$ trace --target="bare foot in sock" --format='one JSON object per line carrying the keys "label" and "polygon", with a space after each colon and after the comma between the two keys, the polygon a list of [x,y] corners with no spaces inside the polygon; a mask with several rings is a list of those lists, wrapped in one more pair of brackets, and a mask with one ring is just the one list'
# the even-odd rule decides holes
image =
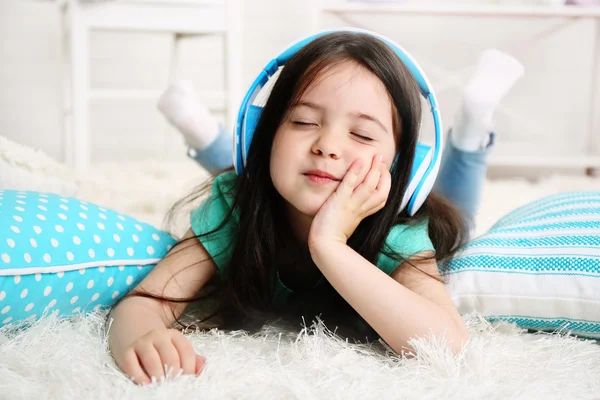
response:
{"label": "bare foot in sock", "polygon": [[170,123],[181,132],[190,148],[188,154],[208,171],[215,174],[232,165],[232,137],[210,113],[206,107],[199,99],[191,81],[178,81],[171,85],[167,89],[161,96],[158,102],[157,107]]}
{"label": "bare foot in sock", "polygon": [[183,135],[187,144],[191,147],[200,150],[204,149],[214,141],[219,132],[219,123],[210,113],[204,104],[201,103],[191,82],[182,80],[174,83],[168,87],[166,91],[162,94],[158,101],[157,107],[170,123],[180,131]]}
{"label": "bare foot in sock", "polygon": [[493,114],[498,105],[512,87],[524,74],[524,67],[517,59],[496,49],[487,49],[481,54],[475,72],[463,91],[463,101],[461,107],[456,115],[452,130],[451,139],[455,146],[464,151],[478,151],[484,149],[488,143],[490,133],[493,129]]}

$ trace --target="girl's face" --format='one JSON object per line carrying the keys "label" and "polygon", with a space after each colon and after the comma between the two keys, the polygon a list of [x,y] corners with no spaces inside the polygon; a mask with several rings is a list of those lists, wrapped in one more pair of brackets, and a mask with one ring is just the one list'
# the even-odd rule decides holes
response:
{"label": "girl's face", "polygon": [[381,155],[384,163],[390,168],[396,153],[396,140],[393,128],[393,106],[385,86],[374,74],[356,63],[342,62],[327,69],[308,87],[296,106],[290,109],[275,135],[271,153],[270,172],[274,186],[291,208],[292,214],[299,213],[312,218],[330,195],[334,192],[352,163],[358,159],[362,160],[363,168],[370,167],[374,155]]}

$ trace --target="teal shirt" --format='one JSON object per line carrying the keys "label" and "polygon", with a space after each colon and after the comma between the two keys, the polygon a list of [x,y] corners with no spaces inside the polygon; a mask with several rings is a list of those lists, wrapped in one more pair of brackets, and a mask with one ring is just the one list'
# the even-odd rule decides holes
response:
{"label": "teal shirt", "polygon": [[[233,200],[233,193],[232,188],[237,178],[235,171],[221,173],[213,182],[211,195],[197,208],[191,212],[191,228],[196,235],[204,234],[214,229],[220,225],[231,208]],[[415,225],[396,225],[390,231],[386,239],[386,244],[397,253],[406,258],[418,253],[426,251],[434,251],[433,245],[428,235],[426,222]],[[227,270],[233,249],[233,244],[237,237],[239,217],[235,212],[233,216],[221,229],[210,235],[200,238],[201,242],[214,261],[222,279],[227,279]],[[378,268],[389,275],[398,267],[398,262],[380,252],[376,264]],[[274,301],[278,304],[284,303],[293,292],[282,283],[277,274]]]}

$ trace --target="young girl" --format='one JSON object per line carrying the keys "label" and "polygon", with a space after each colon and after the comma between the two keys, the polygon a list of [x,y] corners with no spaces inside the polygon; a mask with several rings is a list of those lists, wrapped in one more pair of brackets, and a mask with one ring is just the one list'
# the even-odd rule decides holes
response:
{"label": "young girl", "polygon": [[345,327],[350,336],[362,338],[377,335],[399,354],[407,348],[409,339],[421,336],[444,337],[453,350],[458,352],[469,338],[466,328],[444,287],[439,270],[463,243],[467,235],[462,216],[447,203],[432,193],[416,215],[410,218],[400,207],[409,178],[421,119],[421,99],[416,81],[394,52],[381,41],[367,34],[331,33],[310,42],[286,63],[270,94],[252,140],[246,167],[240,177],[230,170],[215,177],[210,197],[191,214],[191,228],[145,280],[112,310],[109,343],[114,359],[126,374],[141,384],[164,376],[166,367],[185,373],[199,373],[205,361],[181,333],[171,327],[190,302],[203,297],[198,294],[210,280],[219,286],[219,325],[226,330],[256,326],[275,316],[309,319],[320,314],[329,327]]}

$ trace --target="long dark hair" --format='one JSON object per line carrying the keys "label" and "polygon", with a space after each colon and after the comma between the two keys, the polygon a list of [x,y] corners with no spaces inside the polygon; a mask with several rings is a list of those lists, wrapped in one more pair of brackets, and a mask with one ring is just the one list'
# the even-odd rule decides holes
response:
{"label": "long dark hair", "polygon": [[[388,200],[384,208],[363,220],[348,241],[348,245],[370,262],[376,264],[379,253],[384,253],[398,261],[398,266],[408,260],[385,245],[385,240],[392,227],[399,224],[415,224],[427,221],[429,234],[436,250],[432,256],[442,268],[466,238],[465,223],[457,211],[435,194],[431,194],[415,217],[409,217],[405,211],[399,212],[403,196],[408,184],[417,143],[421,117],[421,98],[416,81],[397,55],[385,44],[371,35],[359,33],[337,32],[320,37],[304,47],[286,63],[273,87],[257,125],[244,171],[240,174],[231,190],[233,205],[221,225],[211,232],[196,232],[201,241],[230,222],[234,212],[239,218],[237,225],[237,236],[231,245],[233,249],[226,279],[217,284],[220,301],[216,315],[220,316],[220,326],[227,329],[257,326],[273,315],[273,275],[280,261],[291,256],[281,252],[289,250],[289,242],[295,240],[290,235],[290,224],[284,211],[283,200],[274,187],[270,174],[270,154],[275,133],[284,120],[288,111],[296,104],[309,86],[328,68],[342,62],[353,62],[369,70],[384,83],[394,107],[393,118],[398,158],[391,171],[392,182]],[[328,325],[332,323],[342,325],[349,315],[361,319],[327,282],[317,292],[299,293],[286,310],[275,315],[302,316],[308,319],[320,314]],[[171,213],[198,197],[211,186],[209,181],[200,192],[196,192],[176,203]],[[305,244],[297,243],[295,257],[312,263]],[[169,299],[170,301],[190,301],[195,299]],[[157,294],[141,294],[161,299]]]}

